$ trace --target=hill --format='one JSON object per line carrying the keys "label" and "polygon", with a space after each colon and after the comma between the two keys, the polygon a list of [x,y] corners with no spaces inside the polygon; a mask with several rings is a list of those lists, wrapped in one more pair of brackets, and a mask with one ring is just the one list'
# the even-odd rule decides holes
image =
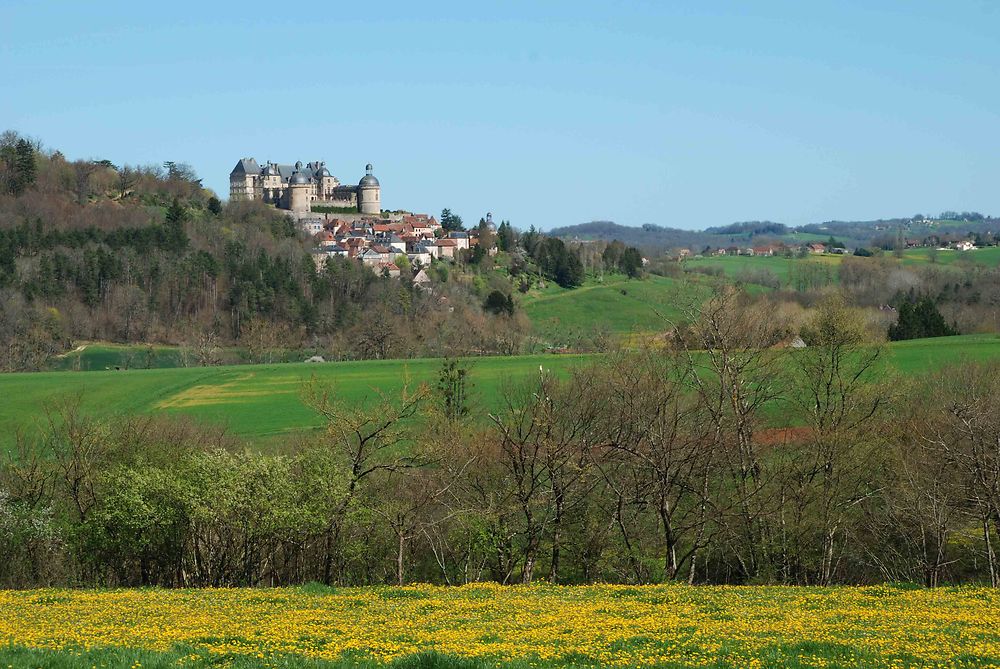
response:
{"label": "hill", "polygon": [[553,228],[549,234],[569,240],[618,240],[653,253],[671,249],[687,248],[696,253],[705,248],[722,248],[732,245],[753,245],[765,243],[782,243],[794,245],[810,242],[825,242],[832,237],[852,248],[860,246],[876,246],[889,249],[900,246],[907,239],[920,241],[963,238],[979,236],[994,240],[1000,233],[1000,219],[967,212],[964,218],[953,212],[943,212],[942,216],[953,216],[957,218],[900,218],[863,221],[830,221],[793,226],[767,221],[753,221],[696,229],[681,229],[653,224],[626,226],[609,221],[597,221]]}
{"label": "hill", "polygon": [[612,336],[617,338],[628,334],[661,332],[669,328],[671,323],[682,319],[685,308],[702,299],[707,291],[703,284],[694,280],[676,279],[651,275],[642,280],[630,280],[620,275],[607,275],[598,279],[591,279],[579,288],[569,290],[553,285],[531,291],[520,299],[524,313],[530,318],[537,333],[555,345],[572,347],[584,340]]}

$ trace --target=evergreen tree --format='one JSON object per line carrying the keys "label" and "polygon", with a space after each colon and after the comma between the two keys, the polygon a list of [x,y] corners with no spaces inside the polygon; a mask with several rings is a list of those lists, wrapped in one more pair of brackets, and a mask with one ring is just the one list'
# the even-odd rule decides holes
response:
{"label": "evergreen tree", "polygon": [[957,330],[948,325],[932,299],[928,295],[915,299],[911,296],[907,296],[899,305],[897,322],[889,327],[888,332],[889,339],[895,341],[931,337],[950,336],[958,334]]}
{"label": "evergreen tree", "polygon": [[186,209],[180,202],[178,198],[174,198],[173,202],[167,211],[165,216],[166,222],[166,247],[170,250],[177,252],[181,252],[185,250],[189,243],[189,239],[183,226],[188,219],[188,213]]}
{"label": "evergreen tree", "polygon": [[449,208],[446,208],[442,210],[440,223],[443,229],[447,232],[460,231],[464,229],[463,222],[460,216],[453,214]]}
{"label": "evergreen tree", "polygon": [[627,247],[623,253],[619,265],[620,269],[630,278],[638,278],[642,273],[642,256],[638,249],[634,247]]}
{"label": "evergreen tree", "polygon": [[18,140],[15,146],[14,167],[14,177],[11,186],[12,193],[16,196],[26,191],[36,180],[37,172],[34,149],[30,142],[22,138]]}
{"label": "evergreen tree", "polygon": [[499,290],[493,290],[487,297],[482,308],[486,311],[497,315],[505,313],[512,316],[514,309],[514,305],[512,297]]}
{"label": "evergreen tree", "polygon": [[506,221],[502,221],[497,230],[497,246],[500,251],[509,252],[513,251],[516,245],[516,240],[514,232],[510,224]]}

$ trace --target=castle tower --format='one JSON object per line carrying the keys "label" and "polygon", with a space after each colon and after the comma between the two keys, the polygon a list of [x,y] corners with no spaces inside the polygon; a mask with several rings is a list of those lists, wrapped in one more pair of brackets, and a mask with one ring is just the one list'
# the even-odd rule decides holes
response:
{"label": "castle tower", "polygon": [[312,189],[312,184],[309,178],[305,176],[302,172],[297,169],[291,176],[289,180],[289,210],[295,213],[306,213],[310,211],[310,196]]}
{"label": "castle tower", "polygon": [[358,204],[359,212],[363,214],[380,214],[381,209],[380,198],[380,184],[377,178],[373,176],[372,172],[373,168],[370,163],[366,165],[366,175],[360,181],[358,187]]}
{"label": "castle tower", "polygon": [[259,198],[259,180],[261,171],[259,166],[253,158],[242,158],[230,173],[230,200],[249,200]]}

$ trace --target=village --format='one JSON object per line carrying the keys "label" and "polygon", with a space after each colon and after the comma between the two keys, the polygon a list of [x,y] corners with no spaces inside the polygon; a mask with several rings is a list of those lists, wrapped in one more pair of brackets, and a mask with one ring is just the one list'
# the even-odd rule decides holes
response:
{"label": "village", "polygon": [[[342,217],[326,214],[321,217],[299,218],[299,226],[304,232],[311,235],[317,244],[310,252],[318,268],[322,268],[327,259],[338,257],[355,259],[372,268],[376,273],[392,278],[400,277],[400,256],[405,257],[413,271],[413,282],[417,287],[426,288],[431,282],[426,270],[434,260],[457,260],[462,254],[480,245],[481,241],[490,245],[483,250],[489,255],[495,255],[497,251],[491,234],[489,240],[481,239],[479,227],[468,231],[446,231],[433,215],[404,212],[383,212],[378,218],[353,215]],[[490,232],[496,232],[491,213],[487,213],[483,227]]]}
{"label": "village", "polygon": [[[773,256],[802,256],[827,254],[836,255],[871,255],[870,251],[862,247],[851,249],[831,238],[828,242],[813,242],[798,244],[787,244],[782,242],[745,246],[732,245],[724,247],[706,248],[699,254],[693,254],[689,248],[676,249],[672,258],[679,260],[686,258],[730,256],[768,257]],[[904,239],[904,249],[926,248],[964,252],[973,251],[987,244],[967,239],[948,241],[935,238],[929,238],[924,240]]]}

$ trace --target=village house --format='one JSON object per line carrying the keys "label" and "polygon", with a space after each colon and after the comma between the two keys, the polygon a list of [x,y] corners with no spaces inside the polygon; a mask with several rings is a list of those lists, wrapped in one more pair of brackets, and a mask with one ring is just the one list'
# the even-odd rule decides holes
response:
{"label": "village house", "polygon": [[457,240],[451,239],[441,239],[436,242],[438,256],[437,257],[441,259],[454,259],[458,248],[458,244]]}
{"label": "village house", "polygon": [[458,231],[449,233],[448,239],[455,241],[457,249],[470,249],[470,241],[468,233]]}
{"label": "village house", "polygon": [[429,290],[431,286],[431,280],[425,269],[421,269],[413,276],[413,282],[414,286],[422,290]]}

